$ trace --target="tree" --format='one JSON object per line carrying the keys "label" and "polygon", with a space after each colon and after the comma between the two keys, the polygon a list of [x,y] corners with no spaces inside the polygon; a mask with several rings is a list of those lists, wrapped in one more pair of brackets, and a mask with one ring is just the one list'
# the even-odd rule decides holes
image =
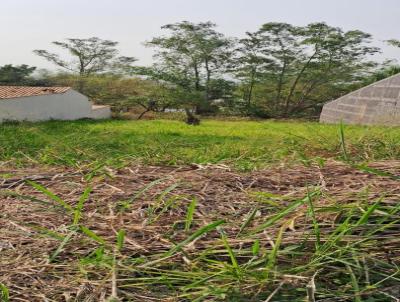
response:
{"label": "tree", "polygon": [[[298,56],[300,51],[297,44],[297,28],[287,23],[279,23],[271,22],[263,25],[260,30],[254,33],[247,33],[247,37],[240,41],[241,47],[239,51],[241,55],[237,61],[243,66],[239,70],[238,77],[244,79],[246,86],[248,86],[247,91],[244,96],[249,109],[253,94],[254,85],[261,80],[277,82],[274,88],[270,93],[274,95],[275,103],[279,103],[281,96],[285,78],[290,72],[289,66]],[[274,103],[271,107],[276,107]]]}
{"label": "tree", "polygon": [[151,80],[146,80],[141,87],[140,91],[137,95],[129,97],[127,101],[128,104],[138,105],[143,108],[142,112],[138,117],[139,120],[147,113],[151,111],[156,112],[164,112],[168,108],[172,108],[176,109],[180,107],[179,100],[181,96],[176,88],[163,82]]}
{"label": "tree", "polygon": [[246,104],[247,110],[250,110],[253,94],[254,85],[261,80],[263,75],[268,67],[269,59],[264,56],[261,52],[263,45],[263,40],[255,33],[246,32],[246,38],[239,40],[239,46],[236,51],[237,56],[235,61],[236,63],[233,67],[234,72],[236,73],[236,77],[242,82],[242,97]]}
{"label": "tree", "polygon": [[169,24],[161,28],[169,31],[168,36],[156,37],[145,44],[156,49],[155,59],[158,61],[153,67],[151,73],[152,77],[161,80],[166,81],[185,90],[190,94],[195,93],[203,95],[202,101],[197,100],[187,106],[194,105],[198,114],[207,112],[210,107],[210,101],[212,97],[211,88],[213,80],[223,77],[228,67],[232,53],[233,41],[225,37],[220,33],[215,30],[216,24],[209,22],[201,22],[196,24],[190,22],[184,21],[179,23]]}
{"label": "tree", "polygon": [[[118,42],[107,40],[103,40],[96,37],[85,39],[80,39],[74,38],[66,39],[66,42],[53,41],[53,44],[60,47],[68,52],[72,58],[71,60],[62,59],[59,54],[54,53],[44,50],[34,50],[34,53],[42,57],[60,67],[68,71],[79,75],[80,78],[86,77],[93,74],[100,73],[118,71],[124,71],[137,59],[130,57],[118,56],[119,52],[116,48]],[[83,81],[80,81],[79,90],[83,93]]]}
{"label": "tree", "polygon": [[335,91],[339,92],[338,86],[342,86],[355,81],[371,64],[365,57],[376,52],[377,48],[368,46],[371,35],[356,30],[344,32],[339,28],[329,26],[324,23],[313,23],[303,27],[298,27],[285,23],[273,23],[264,24],[256,33],[249,33],[247,39],[241,41],[243,51],[239,62],[245,62],[244,69],[239,69],[238,79],[243,77],[243,70],[248,70],[244,82],[241,86],[250,87],[244,90],[252,92],[247,94],[249,104],[252,98],[256,99],[257,112],[264,111],[263,116],[277,116],[286,117],[301,114],[308,110],[313,110],[333,96]]}
{"label": "tree", "polygon": [[24,64],[23,65],[15,66],[9,64],[0,67],[0,84],[11,85],[26,85],[32,83],[33,81],[31,77],[32,73],[36,70],[36,67],[29,66]]}

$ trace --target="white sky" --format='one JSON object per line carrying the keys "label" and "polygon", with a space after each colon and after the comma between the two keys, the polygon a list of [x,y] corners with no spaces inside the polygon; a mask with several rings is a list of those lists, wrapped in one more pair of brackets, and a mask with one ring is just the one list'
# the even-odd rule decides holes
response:
{"label": "white sky", "polygon": [[305,25],[312,22],[324,21],[333,26],[339,26],[346,30],[357,29],[373,34],[375,40],[374,44],[383,48],[383,54],[378,56],[379,60],[386,58],[397,58],[400,62],[400,50],[386,45],[383,41],[392,38],[400,39],[400,0],[1,0],[0,23],[0,38],[1,44],[0,65],[9,64],[27,64],[50,69],[55,68],[49,63],[32,53],[33,49],[57,50],[50,45],[51,41],[67,38],[84,38],[95,36],[120,42],[119,48],[122,55],[133,56],[139,59],[139,64],[150,64],[152,60],[152,51],[141,44],[152,37],[160,34],[160,25],[186,20],[194,22],[205,21],[213,21],[219,25],[219,30],[229,36],[242,36],[244,32],[257,30],[261,24],[274,21],[279,21],[299,25]]}

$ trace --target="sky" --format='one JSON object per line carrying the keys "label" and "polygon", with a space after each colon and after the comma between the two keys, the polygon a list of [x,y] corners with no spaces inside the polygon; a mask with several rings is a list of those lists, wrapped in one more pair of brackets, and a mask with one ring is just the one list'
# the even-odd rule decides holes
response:
{"label": "sky", "polygon": [[0,58],[0,65],[9,64],[26,64],[54,70],[54,65],[33,54],[32,50],[37,49],[58,50],[50,43],[68,38],[86,38],[94,36],[119,42],[119,48],[121,55],[139,58],[138,64],[147,65],[152,63],[152,50],[145,47],[142,43],[162,33],[160,27],[165,24],[186,20],[194,22],[212,21],[219,25],[217,29],[228,36],[241,37],[247,31],[256,31],[261,24],[269,22],[285,22],[297,25],[305,25],[309,23],[323,21],[332,26],[337,26],[347,30],[358,29],[374,35],[374,45],[381,47],[383,51],[376,59],[381,61],[385,58],[396,59],[400,62],[400,50],[385,44],[385,40],[393,38],[400,39],[400,0],[1,0],[0,21],[0,39],[1,43]]}

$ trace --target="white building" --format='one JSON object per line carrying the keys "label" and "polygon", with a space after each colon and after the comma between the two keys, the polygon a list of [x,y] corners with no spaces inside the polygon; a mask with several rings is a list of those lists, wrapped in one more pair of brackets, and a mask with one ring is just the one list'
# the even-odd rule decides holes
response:
{"label": "white building", "polygon": [[17,86],[0,86],[0,122],[9,121],[34,121],[57,120],[74,120],[83,118],[104,119],[111,117],[110,106],[98,106],[89,101],[87,97],[69,87],[39,87]]}

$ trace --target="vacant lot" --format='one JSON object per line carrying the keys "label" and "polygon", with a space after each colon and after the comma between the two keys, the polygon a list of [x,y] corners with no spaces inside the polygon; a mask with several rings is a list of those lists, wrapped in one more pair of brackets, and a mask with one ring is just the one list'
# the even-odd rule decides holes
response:
{"label": "vacant lot", "polygon": [[0,126],[0,298],[13,301],[290,301],[395,301],[400,297],[400,161],[400,130],[395,128],[331,126],[312,123],[278,122],[247,122],[206,121],[196,128],[174,121],[113,121],[101,122],[79,121]]}

